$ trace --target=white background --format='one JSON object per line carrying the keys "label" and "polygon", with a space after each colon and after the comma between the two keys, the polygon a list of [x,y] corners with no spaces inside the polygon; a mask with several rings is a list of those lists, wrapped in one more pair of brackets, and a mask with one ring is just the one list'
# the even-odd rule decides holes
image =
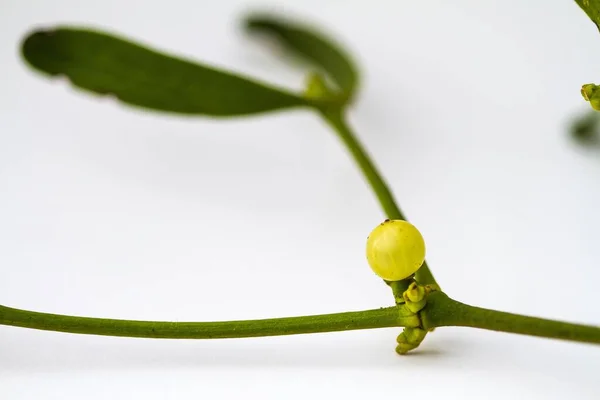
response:
{"label": "white background", "polygon": [[[231,121],[154,115],[75,91],[63,81],[50,81],[27,69],[18,56],[18,43],[29,29],[67,23],[110,29],[172,53],[201,60],[293,88],[302,88],[304,71],[286,65],[238,29],[247,10],[274,10],[313,22],[335,35],[356,57],[363,73],[360,95],[350,119],[393,188],[403,209],[425,235],[431,267],[448,294],[469,304],[599,325],[600,147],[584,148],[568,139],[569,121],[589,108],[578,93],[581,84],[600,80],[600,34],[573,1],[296,1],[261,3],[249,1],[26,1],[0,1],[0,304],[41,311],[101,317],[170,320],[219,320],[276,317],[367,309],[391,305],[391,294],[365,263],[364,246],[367,233],[384,218],[375,200],[335,136],[315,116],[304,110]],[[411,357],[394,354],[396,329],[269,338],[210,341],[167,341],[85,336],[0,327],[0,390],[2,399],[217,399],[364,398],[475,399],[599,399],[600,347],[459,328],[438,329]]]}

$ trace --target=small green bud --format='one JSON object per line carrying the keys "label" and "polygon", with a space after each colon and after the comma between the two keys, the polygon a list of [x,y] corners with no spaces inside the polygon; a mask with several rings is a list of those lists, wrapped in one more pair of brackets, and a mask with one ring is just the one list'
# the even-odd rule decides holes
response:
{"label": "small green bud", "polygon": [[414,344],[419,343],[423,340],[426,335],[426,331],[420,328],[406,328],[397,338],[397,343],[407,343]]}
{"label": "small green bud", "polygon": [[418,302],[424,299],[426,292],[425,287],[417,285],[414,281],[405,292],[405,296],[406,296],[408,301],[413,302]]}
{"label": "small green bud", "polygon": [[595,110],[600,111],[600,86],[593,84],[584,84],[581,89],[581,93],[583,97],[586,101],[590,102],[591,105]]}
{"label": "small green bud", "polygon": [[416,348],[417,346],[415,345],[403,343],[399,343],[396,348],[396,352],[401,355],[405,355],[406,354],[410,351]]}
{"label": "small green bud", "polygon": [[424,308],[426,304],[426,287],[417,285],[414,281],[409,287],[403,294],[406,306],[407,309],[416,314]]}
{"label": "small green bud", "polygon": [[425,257],[425,244],[422,236],[418,229],[408,222],[403,220],[386,220],[375,228],[368,237],[366,250],[368,263],[373,271],[379,276],[385,280],[390,281],[397,281],[405,279],[414,274],[423,264]]}
{"label": "small green bud", "polygon": [[306,87],[304,92],[304,96],[308,98],[320,99],[328,97],[330,95],[330,91],[326,86],[324,78],[320,75],[316,73],[311,73],[307,79]]}
{"label": "small green bud", "polygon": [[401,334],[397,337],[397,341],[398,345],[396,348],[396,352],[403,355],[412,350],[418,347],[425,337],[427,333],[426,331],[420,328],[405,328]]}

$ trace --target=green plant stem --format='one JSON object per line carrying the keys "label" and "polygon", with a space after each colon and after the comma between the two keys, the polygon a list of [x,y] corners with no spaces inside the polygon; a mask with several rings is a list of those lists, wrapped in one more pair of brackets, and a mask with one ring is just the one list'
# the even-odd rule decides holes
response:
{"label": "green plant stem", "polygon": [[600,327],[570,323],[526,316],[476,307],[464,304],[450,298],[442,292],[432,292],[427,299],[427,305],[421,313],[422,322],[425,329],[448,326],[455,326],[468,327],[526,335],[580,342],[600,344]]}
{"label": "green plant stem", "polygon": [[216,339],[273,336],[394,327],[422,328],[426,330],[438,327],[451,326],[460,326],[581,342],[600,344],[600,327],[575,324],[520,315],[470,306],[451,299],[442,292],[432,292],[427,299],[427,304],[420,314],[420,318],[410,312],[403,306],[390,307],[363,311],[296,317],[240,321],[206,322],[174,322],[107,319],[60,315],[23,310],[0,306],[0,325],[6,325],[34,329],[81,334],[149,338],[176,339]]}
{"label": "green plant stem", "polygon": [[[321,114],[324,118],[337,133],[340,138],[350,152],[362,171],[366,179],[373,190],[377,198],[385,213],[389,219],[399,219],[406,220],[406,218],[396,203],[391,191],[367,153],[346,122],[341,110],[335,109],[331,110],[321,110]],[[417,271],[416,276],[417,281],[421,284],[438,285],[426,262],[424,262],[423,266]]]}
{"label": "green plant stem", "polygon": [[419,325],[418,318],[409,316],[402,307],[392,307],[363,311],[296,317],[242,321],[204,322],[176,322],[142,321],[93,318],[42,313],[0,306],[0,324],[34,329],[82,334],[131,337],[176,339],[209,339],[272,336],[338,331]]}

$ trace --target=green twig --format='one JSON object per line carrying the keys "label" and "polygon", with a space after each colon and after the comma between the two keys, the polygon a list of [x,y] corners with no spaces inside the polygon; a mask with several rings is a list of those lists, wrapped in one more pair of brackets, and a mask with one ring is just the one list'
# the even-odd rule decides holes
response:
{"label": "green twig", "polygon": [[422,328],[426,331],[436,327],[451,326],[460,326],[581,342],[600,344],[600,327],[575,324],[508,313],[470,306],[451,299],[442,292],[432,292],[427,299],[427,305],[420,313],[420,318],[403,306],[353,312],[296,317],[241,321],[205,322],[181,322],[139,321],[82,317],[42,313],[0,306],[0,324],[34,329],[81,334],[149,338],[176,339],[217,339],[289,335],[393,327]]}
{"label": "green twig", "polygon": [[468,327],[534,336],[589,343],[600,344],[600,327],[591,326],[538,318],[475,307],[461,303],[450,298],[442,292],[432,292],[427,299],[427,305],[421,314],[424,329],[447,326],[455,326]]}
{"label": "green twig", "polygon": [[[367,153],[346,122],[341,110],[336,109],[331,110],[322,110],[321,114],[324,118],[336,132],[354,158],[377,197],[385,213],[389,219],[399,219],[406,220],[406,218],[396,203],[391,191]],[[438,285],[426,262],[423,265],[416,273],[416,278],[419,283],[425,285]]]}
{"label": "green twig", "polygon": [[273,336],[365,329],[406,326],[419,326],[419,319],[402,307],[391,307],[364,311],[308,316],[242,321],[204,322],[177,322],[141,321],[79,317],[36,312],[0,306],[0,324],[34,329],[82,334],[133,337],[173,339],[210,339]]}

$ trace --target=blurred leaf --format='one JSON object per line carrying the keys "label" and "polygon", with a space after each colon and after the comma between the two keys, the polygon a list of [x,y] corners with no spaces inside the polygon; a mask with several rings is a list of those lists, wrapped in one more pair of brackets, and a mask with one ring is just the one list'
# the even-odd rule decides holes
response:
{"label": "blurred leaf", "polygon": [[571,126],[571,135],[580,145],[592,145],[596,146],[598,144],[600,131],[600,114],[591,110],[586,113],[579,116],[574,120]]}
{"label": "blurred leaf", "polygon": [[169,56],[117,37],[92,30],[63,27],[48,31],[37,31],[30,34],[22,44],[22,53],[25,59],[33,68],[51,75],[66,75],[73,84],[83,89],[101,94],[112,94],[125,103],[155,110],[185,114],[209,115],[221,117],[252,114],[293,107],[312,105],[310,100],[251,80],[228,72]]}
{"label": "blurred leaf", "polygon": [[600,29],[600,0],[575,0],[577,4],[581,7],[596,26]]}
{"label": "blurred leaf", "polygon": [[356,89],[358,78],[357,70],[353,63],[340,47],[320,33],[305,26],[284,21],[278,17],[271,17],[264,15],[249,16],[245,23],[250,32],[257,32],[271,35],[280,41],[286,49],[302,57],[322,69],[328,74],[331,79],[340,89],[345,101],[349,101]]}

